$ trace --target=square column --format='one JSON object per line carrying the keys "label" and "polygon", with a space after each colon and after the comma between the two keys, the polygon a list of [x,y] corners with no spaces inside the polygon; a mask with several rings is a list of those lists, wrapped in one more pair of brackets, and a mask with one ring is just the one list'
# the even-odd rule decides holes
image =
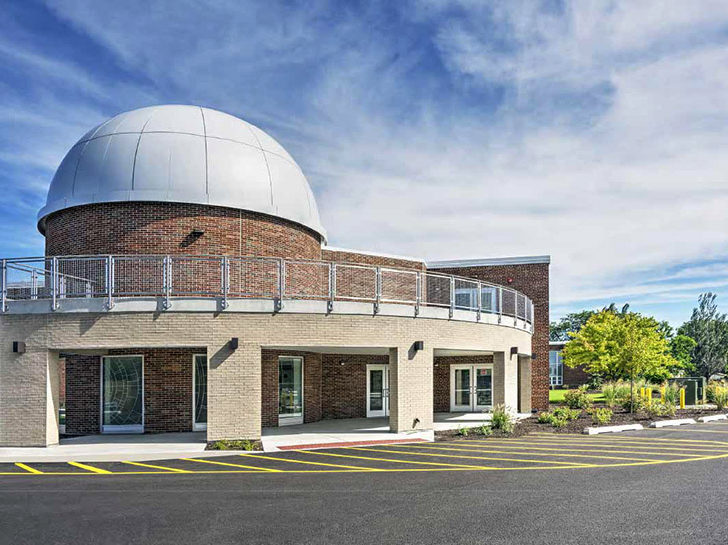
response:
{"label": "square column", "polygon": [[10,343],[4,343],[0,350],[0,446],[43,447],[59,443],[58,418],[59,398],[58,353],[28,346],[25,354],[13,354]]}
{"label": "square column", "polygon": [[493,375],[492,379],[493,397],[493,405],[505,404],[505,392],[506,386],[505,378],[506,376],[505,361],[506,356],[504,352],[493,352]]}
{"label": "square column", "polygon": [[402,346],[389,349],[389,360],[390,414],[389,418],[390,432],[402,432],[414,430],[427,430],[433,428],[433,349],[427,346],[422,350],[415,352],[411,346]]}
{"label": "square column", "polygon": [[245,439],[258,440],[261,436],[261,345],[240,343],[237,349],[231,350],[226,340],[220,344],[207,346],[208,362],[208,410],[207,437],[208,441],[227,439]]}
{"label": "square column", "polygon": [[532,406],[531,400],[532,394],[532,364],[531,357],[522,355],[518,357],[518,412],[523,413],[530,413]]}

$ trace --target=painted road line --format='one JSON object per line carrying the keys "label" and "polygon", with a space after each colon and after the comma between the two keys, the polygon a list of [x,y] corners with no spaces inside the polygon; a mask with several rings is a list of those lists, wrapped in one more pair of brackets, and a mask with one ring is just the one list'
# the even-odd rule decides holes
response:
{"label": "painted road line", "polygon": [[432,466],[437,466],[445,468],[478,469],[499,469],[491,466],[476,466],[464,464],[452,464],[417,461],[412,461],[393,459],[389,459],[377,457],[368,457],[362,456],[331,453],[326,453],[319,451],[303,451],[310,454],[337,457],[374,461],[396,463],[403,464],[401,463]]}
{"label": "painted road line", "polygon": [[217,465],[223,466],[236,467],[255,470],[259,472],[280,472],[281,470],[274,469],[261,467],[251,466],[241,464],[237,464],[212,460],[201,459],[191,458],[181,458],[181,460],[195,462]]}
{"label": "painted road line", "polygon": [[[380,469],[360,466],[352,466],[339,464],[335,464],[302,460],[262,456],[258,456],[255,456],[271,460],[282,461],[293,463],[305,464],[321,466],[353,469],[359,471],[381,471]],[[306,454],[311,451],[301,450],[299,451],[293,451]]]}
{"label": "painted road line", "polygon": [[669,429],[664,427],[659,429],[659,431],[671,432],[692,433],[703,433],[724,434],[728,434],[728,430],[714,430],[702,428],[700,429]]}
{"label": "painted road line", "polygon": [[[684,445],[674,443],[675,440],[667,439],[663,442],[657,442],[646,438],[646,441],[626,440],[604,440],[588,439],[563,441],[543,439],[541,440],[493,440],[479,441],[482,442],[491,443],[496,442],[533,444],[559,446],[569,447],[573,445],[577,445],[604,448],[637,448],[639,449],[648,448],[660,450],[677,450],[690,447],[699,450],[715,452],[728,452],[728,443],[709,441],[701,441],[698,443],[692,443]],[[664,446],[664,442],[675,445],[673,446]],[[722,445],[722,448],[716,448]],[[479,442],[475,440],[472,442]]]}
{"label": "painted road line", "polygon": [[428,456],[433,457],[484,460],[492,460],[529,463],[539,463],[576,466],[590,465],[588,464],[561,461],[523,459],[496,457],[462,455],[458,455],[434,453],[426,453],[410,451],[405,451],[391,450],[387,449],[351,447],[347,450],[373,451],[376,452],[400,454],[406,456]]}
{"label": "painted road line", "polygon": [[27,465],[23,463],[17,462],[14,465],[22,469],[31,474],[42,474],[44,473]]}
{"label": "painted road line", "polygon": [[[569,439],[562,441],[543,438],[534,438],[536,442],[547,442],[565,445],[576,444],[582,444],[586,441],[593,445],[636,445],[644,445],[655,448],[676,448],[674,447],[663,447],[662,444],[669,444],[698,449],[728,452],[728,442],[716,440],[652,437],[612,438],[596,438],[576,440]],[[653,434],[670,431],[675,432],[688,433],[694,430],[670,430],[664,429],[656,430],[647,428],[645,432],[649,434]]]}
{"label": "painted road line", "polygon": [[[656,437],[636,436],[625,436],[595,437],[587,439],[582,436],[556,436],[552,434],[539,434],[528,436],[528,437],[537,439],[539,438],[543,439],[552,438],[557,440],[572,441],[581,441],[588,440],[600,443],[603,442],[655,442],[669,442],[676,441],[676,439],[672,439]],[[659,431],[677,431],[683,433],[689,433],[697,430],[692,428],[688,429],[686,428],[675,430],[664,430],[666,429],[657,430],[646,428],[642,432],[647,435],[652,435]],[[728,448],[728,442],[715,440],[695,439],[679,439],[683,442],[702,443],[716,443],[724,445]]]}
{"label": "painted road line", "polygon": [[[587,452],[591,449],[592,452],[602,452],[606,453],[613,452],[616,454],[650,454],[663,455],[683,453],[687,451],[687,447],[666,447],[640,444],[636,445],[628,444],[602,444],[580,443],[539,442],[515,441],[501,442],[484,440],[486,441],[473,441],[461,442],[466,443],[470,442],[480,445],[491,445],[500,448],[531,448],[543,450],[557,450],[561,451],[572,448],[577,451]],[[693,450],[708,453],[724,453],[728,451],[724,449],[713,449],[700,447]],[[532,447],[529,445],[539,445]]]}
{"label": "painted road line", "polygon": [[122,463],[127,464],[155,469],[173,473],[191,473],[191,471],[181,469],[149,464],[139,462],[129,461],[122,461]]}
{"label": "painted road line", "polygon": [[70,461],[72,462],[68,462],[69,465],[77,467],[93,473],[109,474],[113,472],[92,466],[76,462]]}
{"label": "painted road line", "polygon": [[[613,456],[581,454],[546,452],[524,452],[529,456],[547,456],[566,457],[587,458],[600,459],[619,460],[632,461],[651,460],[647,458],[638,458],[619,456]],[[431,446],[419,446],[419,448],[424,448],[434,450],[452,451],[477,452],[505,454],[509,454],[513,451],[476,448],[450,448]],[[559,451],[562,449],[537,449],[542,450]],[[526,447],[522,450],[531,450],[533,447]],[[585,452],[601,452],[597,450],[589,450]],[[514,447],[520,450],[522,447]],[[410,446],[408,445],[398,445],[401,446]],[[689,455],[692,456],[699,456],[697,455]]]}

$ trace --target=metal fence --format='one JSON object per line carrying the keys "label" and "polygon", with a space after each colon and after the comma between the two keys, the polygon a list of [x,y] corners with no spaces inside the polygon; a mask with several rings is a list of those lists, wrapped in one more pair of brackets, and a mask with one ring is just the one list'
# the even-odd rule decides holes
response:
{"label": "metal fence", "polygon": [[275,300],[278,310],[285,300],[326,300],[331,308],[335,301],[369,302],[377,313],[380,303],[393,303],[413,306],[417,315],[421,306],[449,308],[451,318],[456,309],[508,317],[533,323],[533,305],[530,299],[517,291],[498,285],[456,276],[429,272],[343,263],[258,257],[129,255],[125,256],[73,256],[9,259],[1,259],[0,284],[2,291],[1,311],[7,311],[7,302],[19,300],[51,300],[51,308],[56,309],[62,299],[104,297],[110,309],[117,298],[144,297],[162,297],[166,308],[171,307],[173,297],[220,298],[225,309],[228,299],[262,298]]}

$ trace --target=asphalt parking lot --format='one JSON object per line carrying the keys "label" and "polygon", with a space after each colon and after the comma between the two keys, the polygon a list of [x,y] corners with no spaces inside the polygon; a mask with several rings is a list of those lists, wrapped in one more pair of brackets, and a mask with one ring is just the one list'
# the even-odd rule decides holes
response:
{"label": "asphalt parking lot", "polygon": [[472,439],[433,443],[383,445],[234,456],[210,459],[181,459],[152,462],[17,463],[0,465],[1,543],[187,543],[213,541],[220,543],[369,543],[373,541],[411,543],[682,543],[728,543],[728,526],[723,507],[728,495],[728,422],[609,435],[589,436],[542,434],[510,439]]}

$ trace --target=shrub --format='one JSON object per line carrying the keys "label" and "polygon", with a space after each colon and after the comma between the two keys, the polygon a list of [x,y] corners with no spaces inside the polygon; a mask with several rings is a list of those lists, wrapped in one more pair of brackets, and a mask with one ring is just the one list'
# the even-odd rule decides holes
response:
{"label": "shrub", "polygon": [[634,412],[638,412],[647,408],[648,404],[646,402],[643,398],[639,397],[639,392],[638,391],[633,400],[628,396],[622,399],[620,405],[627,411]]}
{"label": "shrub", "polygon": [[572,409],[564,407],[558,407],[553,412],[553,417],[566,419],[567,421],[577,419],[582,414],[582,410],[578,409]]}
{"label": "shrub", "polygon": [[608,383],[603,385],[602,389],[602,393],[604,398],[605,405],[610,408],[613,408],[617,403],[617,388],[615,383]]}
{"label": "shrub", "polygon": [[493,430],[499,429],[506,433],[512,433],[514,426],[514,421],[506,406],[501,404],[495,406],[492,413],[491,426]]}
{"label": "shrub", "polygon": [[595,408],[591,413],[592,420],[594,424],[599,425],[604,425],[608,424],[611,420],[613,415],[613,411],[608,408]]}
{"label": "shrub", "polygon": [[567,391],[564,395],[564,402],[569,408],[576,409],[587,409],[590,405],[590,401],[585,387],[581,387],[577,389]]}
{"label": "shrub", "polygon": [[485,424],[484,424],[479,427],[475,428],[475,432],[480,435],[483,436],[487,437],[491,435],[492,435],[492,431],[491,427]]}
{"label": "shrub", "polygon": [[594,374],[590,376],[587,386],[589,390],[597,390],[601,389],[604,383],[603,377],[597,374]]}
{"label": "shrub", "polygon": [[728,386],[724,383],[712,380],[708,387],[706,394],[709,400],[712,398],[712,402],[716,404],[718,410],[724,410],[728,404]]}
{"label": "shrub", "polygon": [[679,393],[680,389],[677,384],[673,383],[663,383],[664,391],[665,403],[676,405],[679,403]]}
{"label": "shrub", "polygon": [[458,436],[467,437],[469,434],[469,428],[463,427],[459,428],[458,427],[457,434]]}
{"label": "shrub", "polygon": [[646,406],[646,410],[649,415],[655,417],[675,416],[676,412],[676,404],[667,402],[665,404],[656,402]]}
{"label": "shrub", "polygon": [[549,423],[551,422],[552,414],[548,412],[542,412],[538,414],[538,419],[537,419],[539,423]]}
{"label": "shrub", "polygon": [[219,440],[208,444],[207,450],[233,450],[254,451],[258,446],[258,442],[250,440]]}
{"label": "shrub", "polygon": [[551,425],[555,428],[561,428],[565,427],[568,423],[567,419],[562,417],[562,418],[552,416],[551,421]]}

